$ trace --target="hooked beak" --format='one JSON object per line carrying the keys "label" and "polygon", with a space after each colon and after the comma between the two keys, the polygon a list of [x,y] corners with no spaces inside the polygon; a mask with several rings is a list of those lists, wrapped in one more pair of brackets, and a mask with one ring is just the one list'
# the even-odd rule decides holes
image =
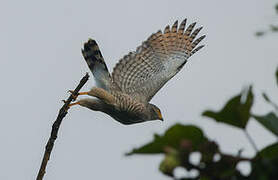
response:
{"label": "hooked beak", "polygon": [[159,110],[158,115],[159,120],[164,121],[162,115],[160,111]]}

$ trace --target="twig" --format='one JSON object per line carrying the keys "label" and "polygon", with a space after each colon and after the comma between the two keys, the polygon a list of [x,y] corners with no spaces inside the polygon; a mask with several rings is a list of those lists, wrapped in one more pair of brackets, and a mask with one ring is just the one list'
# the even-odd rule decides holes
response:
{"label": "twig", "polygon": [[69,105],[75,98],[78,93],[80,90],[85,84],[88,81],[89,77],[88,73],[86,73],[86,74],[80,81],[80,82],[76,88],[73,92],[65,102],[61,109],[60,108],[59,113],[55,121],[52,126],[51,134],[46,146],[45,149],[44,155],[41,164],[40,169],[37,176],[37,180],[42,180],[45,173],[45,170],[53,148],[55,140],[57,139],[57,135],[63,118],[66,116]]}
{"label": "twig", "polygon": [[253,147],[257,154],[259,152],[257,147],[254,141],[248,133],[246,129],[244,129],[244,132],[247,138]]}

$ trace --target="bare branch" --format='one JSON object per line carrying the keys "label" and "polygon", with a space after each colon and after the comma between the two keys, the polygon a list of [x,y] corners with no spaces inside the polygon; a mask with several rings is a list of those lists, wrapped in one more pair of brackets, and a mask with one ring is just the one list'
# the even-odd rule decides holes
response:
{"label": "bare branch", "polygon": [[89,77],[88,73],[86,73],[86,74],[80,81],[80,82],[76,88],[73,92],[65,102],[61,109],[60,108],[59,113],[55,121],[52,126],[51,134],[46,146],[45,149],[44,155],[42,160],[40,169],[37,176],[37,180],[42,180],[44,176],[46,167],[52,151],[54,144],[54,143],[57,138],[58,131],[59,129],[63,118],[66,116],[68,108],[69,108],[69,104],[73,101],[80,90],[85,84],[88,81]]}

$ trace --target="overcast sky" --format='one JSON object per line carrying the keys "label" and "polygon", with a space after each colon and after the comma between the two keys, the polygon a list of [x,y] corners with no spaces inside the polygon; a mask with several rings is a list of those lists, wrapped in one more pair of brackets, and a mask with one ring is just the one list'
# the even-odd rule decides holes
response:
{"label": "overcast sky", "polygon": [[[206,34],[207,38],[202,43],[207,46],[194,55],[182,71],[165,86],[155,97],[152,102],[161,108],[165,122],[156,121],[128,126],[121,125],[107,115],[80,107],[72,107],[63,122],[48,165],[45,180],[66,179],[121,179],[126,180],[157,179],[168,180],[157,169],[163,156],[140,156],[124,157],[124,153],[153,139],[153,133],[161,133],[175,123],[194,124],[202,127],[209,138],[218,142],[224,152],[235,153],[243,147],[243,155],[250,157],[254,155],[254,151],[240,130],[222,125],[201,116],[202,111],[209,109],[219,110],[227,99],[240,92],[243,86],[252,83],[256,94],[254,112],[263,114],[271,109],[263,101],[260,95],[264,90],[277,102],[277,88],[273,77],[277,64],[277,34],[270,34],[260,39],[254,36],[255,31],[266,28],[271,22],[278,22],[273,8],[275,0],[262,1],[258,0],[233,1],[213,0],[207,1],[167,0],[153,1],[148,0],[88,1],[11,1],[1,1],[0,12],[1,29],[0,38],[0,65],[1,99],[0,103],[1,113],[0,140],[1,144],[0,153],[0,179],[10,180],[21,179],[35,179],[40,165],[46,143],[49,137],[52,125],[62,104],[61,100],[67,98],[67,90],[75,88],[82,76],[89,71],[80,51],[84,42],[89,38],[94,38],[98,42],[110,71],[120,58],[134,49],[152,33],[177,20],[182,21],[185,17],[190,22],[198,21],[198,26],[204,27],[200,34]],[[273,136],[252,120],[248,125],[248,131],[255,140],[258,147],[262,148],[276,140]],[[92,76],[90,81],[83,90],[87,90],[94,85]]]}

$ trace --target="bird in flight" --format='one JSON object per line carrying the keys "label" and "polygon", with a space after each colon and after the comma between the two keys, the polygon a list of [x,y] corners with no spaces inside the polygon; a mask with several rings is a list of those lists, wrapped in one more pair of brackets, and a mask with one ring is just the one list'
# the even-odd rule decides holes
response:
{"label": "bird in flight", "polygon": [[119,122],[126,125],[155,120],[163,120],[160,109],[156,105],[149,103],[152,98],[163,86],[167,82],[179,72],[187,62],[188,58],[201,49],[204,45],[197,46],[205,37],[205,35],[195,39],[202,27],[194,29],[196,23],[192,23],[186,29],[186,18],[178,27],[178,20],[171,27],[168,25],[163,32],[159,31],[153,34],[134,51],[124,56],[116,65],[111,76],[109,72],[103,57],[95,40],[89,39],[84,45],[84,49],[82,49],[82,53],[90,70],[91,70],[95,79],[97,87],[93,87],[90,91],[77,93],[80,95],[87,95],[94,98],[85,98],[70,104],[70,106],[79,105],[95,111],[100,111],[109,115]]}

